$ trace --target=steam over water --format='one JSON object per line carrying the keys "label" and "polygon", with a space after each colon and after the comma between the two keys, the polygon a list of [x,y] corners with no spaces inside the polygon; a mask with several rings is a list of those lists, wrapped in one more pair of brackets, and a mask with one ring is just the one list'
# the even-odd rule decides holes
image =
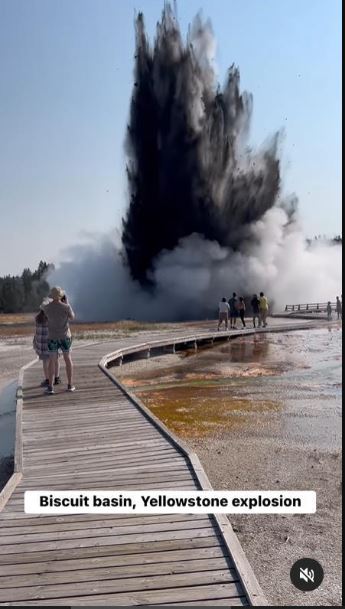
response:
{"label": "steam over water", "polygon": [[63,285],[71,298],[79,318],[92,320],[131,318],[147,320],[181,320],[214,315],[219,299],[235,291],[245,296],[264,290],[277,309],[288,303],[334,300],[341,292],[341,247],[318,242],[308,247],[299,221],[296,196],[283,196],[279,157],[280,134],[276,132],[259,151],[250,149],[248,142],[253,104],[252,95],[240,91],[239,70],[231,65],[223,88],[217,83],[214,64],[215,42],[210,22],[204,23],[196,16],[184,43],[173,11],[167,3],[152,47],[145,33],[143,14],[137,16],[134,80],[128,127],[125,138],[129,192],[128,208],[123,220],[121,242],[116,244],[113,235],[97,235],[88,243],[70,248],[65,260],[50,278],[50,282]]}
{"label": "steam over water", "polygon": [[203,24],[199,16],[195,18],[184,45],[178,24],[171,8],[166,4],[153,48],[145,35],[143,15],[137,17],[136,28],[135,79],[127,138],[128,172],[131,199],[124,227],[122,238],[132,276],[144,284],[154,269],[156,256],[164,250],[173,250],[181,239],[195,233],[210,241],[240,251],[254,238],[250,227],[277,203],[280,182],[279,161],[277,157],[277,134],[273,137],[268,147],[254,155],[246,146],[252,110],[252,96],[240,91],[240,76],[237,67],[230,67],[223,90],[217,85],[213,62],[215,43],[210,23]]}

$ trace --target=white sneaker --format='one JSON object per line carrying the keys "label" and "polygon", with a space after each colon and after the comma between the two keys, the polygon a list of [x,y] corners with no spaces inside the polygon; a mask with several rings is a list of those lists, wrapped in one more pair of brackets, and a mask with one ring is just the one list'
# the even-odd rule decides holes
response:
{"label": "white sneaker", "polygon": [[74,392],[76,390],[75,386],[71,385],[68,385],[67,390],[67,391],[72,392]]}

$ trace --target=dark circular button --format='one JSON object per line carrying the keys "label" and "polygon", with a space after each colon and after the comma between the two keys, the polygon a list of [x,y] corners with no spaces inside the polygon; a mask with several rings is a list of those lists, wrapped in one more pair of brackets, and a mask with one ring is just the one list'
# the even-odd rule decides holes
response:
{"label": "dark circular button", "polygon": [[310,558],[302,558],[295,562],[292,567],[290,573],[290,577],[292,582],[295,587],[302,591],[312,591],[319,587],[323,580],[324,574],[323,569],[319,562]]}

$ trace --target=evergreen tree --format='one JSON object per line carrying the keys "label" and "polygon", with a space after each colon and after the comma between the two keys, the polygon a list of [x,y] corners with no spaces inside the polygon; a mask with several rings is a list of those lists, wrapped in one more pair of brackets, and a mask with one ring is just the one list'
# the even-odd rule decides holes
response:
{"label": "evergreen tree", "polygon": [[49,293],[50,287],[47,278],[49,271],[53,269],[53,265],[50,265],[41,260],[37,268],[33,273],[29,268],[25,268],[20,276],[10,276],[0,277],[0,312],[7,313],[31,312],[38,309],[42,301]]}

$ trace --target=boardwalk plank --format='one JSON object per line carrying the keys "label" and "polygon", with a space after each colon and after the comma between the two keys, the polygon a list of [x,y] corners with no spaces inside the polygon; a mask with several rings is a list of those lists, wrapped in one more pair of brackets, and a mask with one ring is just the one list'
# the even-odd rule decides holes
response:
{"label": "boardwalk plank", "polygon": [[[247,606],[247,600],[245,596],[239,597],[230,597],[218,599],[201,600],[193,601],[183,601],[183,606],[224,606],[228,607],[241,606]],[[160,606],[169,607],[176,607],[178,603],[159,603]],[[181,602],[179,602],[178,605],[181,606]]]}
{"label": "boardwalk plank", "polygon": [[[74,583],[70,584],[66,583],[55,585],[49,585],[5,588],[0,589],[0,601],[16,601],[50,599],[65,597],[77,597],[81,595],[85,596],[92,595],[116,593],[128,593],[134,591],[144,591],[154,589],[174,588],[174,594],[181,587],[185,587],[190,583],[191,577],[188,573],[174,575],[170,574],[166,575],[160,574],[149,577],[126,578],[123,580],[103,580],[99,583],[94,581],[90,582]],[[194,572],[192,577],[194,586],[218,583],[225,583],[236,582],[230,570],[226,570]],[[234,591],[237,589],[234,583]]]}
{"label": "boardwalk plank", "polygon": [[[40,478],[27,478],[24,483],[18,483],[17,490],[48,488],[50,483],[56,488],[64,486],[68,487],[71,484],[77,484],[86,485],[89,489],[93,483],[97,483],[101,484],[111,481],[111,475],[107,475],[101,474],[92,476],[81,474],[77,476],[70,475],[66,480],[66,476],[49,477],[44,481]],[[144,469],[139,473],[135,470],[128,470],[127,473],[116,473],[116,480],[120,482],[123,480],[124,482],[139,481],[151,481],[167,479],[167,473],[166,469],[159,469],[154,469],[150,468]],[[190,477],[191,479],[195,480],[195,476],[184,467],[170,467],[169,472],[169,479],[172,480]]]}
{"label": "boardwalk plank", "polygon": [[[20,582],[20,587],[41,586],[57,584],[89,582],[99,582],[105,580],[113,580],[118,579],[155,576],[158,572],[163,575],[185,573],[189,574],[207,571],[228,570],[228,565],[227,560],[223,557],[216,558],[210,557],[194,559],[165,562],[161,563],[157,562],[153,562],[146,564],[124,565],[113,567],[105,567],[46,573],[39,572],[34,574],[21,575]],[[3,589],[18,586],[18,576],[0,577],[0,590]],[[236,569],[232,569],[229,574],[236,578]]]}
{"label": "boardwalk plank", "polygon": [[212,531],[197,537],[192,530],[189,537],[185,536],[166,539],[161,539],[153,538],[143,540],[137,540],[133,543],[123,543],[114,545],[100,544],[97,545],[58,549],[42,550],[37,546],[35,552],[22,552],[15,554],[0,555],[0,565],[29,563],[33,561],[38,562],[57,560],[63,560],[77,558],[87,558],[101,556],[128,554],[139,554],[147,552],[158,552],[179,549],[214,546],[222,542],[221,538],[216,536]]}
{"label": "boardwalk plank", "polygon": [[[7,556],[11,554],[37,552],[73,548],[84,548],[97,545],[99,546],[116,545],[145,542],[154,542],[158,539],[163,541],[181,539],[190,537],[190,529],[186,530],[164,531],[157,533],[136,533],[123,535],[114,533],[110,535],[97,537],[97,542],[92,538],[83,537],[75,540],[71,539],[55,541],[24,542],[20,544],[2,544],[2,550]],[[193,527],[193,534],[194,538],[211,536],[214,531],[213,527],[207,527],[199,529]]]}
{"label": "boardwalk plank", "polygon": [[[19,575],[22,582],[22,576],[28,574],[38,574],[66,572],[71,573],[75,571],[88,570],[95,570],[97,575],[99,568],[114,567],[137,566],[148,564],[157,564],[162,565],[166,562],[175,562],[182,561],[187,564],[194,559],[202,559],[225,558],[224,549],[219,545],[217,540],[213,540],[212,546],[209,538],[205,538],[199,541],[195,548],[177,549],[168,549],[161,546],[161,551],[143,551],[124,554],[120,553],[107,555],[108,554],[100,554],[95,557],[81,557],[77,559],[70,559],[49,560],[42,562],[26,562],[7,564],[1,566],[1,576],[5,577],[14,576],[15,580]],[[232,562],[227,559],[229,567],[234,567]]]}
{"label": "boardwalk plank", "polygon": [[[235,605],[238,598],[242,599],[244,597],[240,593],[240,588],[236,582],[224,584],[220,583],[208,585],[199,585],[177,588],[172,588],[152,590],[134,591],[125,594],[121,593],[105,594],[86,596],[72,596],[61,598],[54,598],[54,605],[96,605],[122,605],[126,606],[137,605],[149,605],[156,604],[160,605],[175,600],[175,602],[183,605],[185,601],[193,600],[193,601],[222,598],[227,595],[230,600],[230,606]],[[52,605],[52,599],[40,599],[39,605]],[[25,601],[25,605],[33,605],[37,604],[37,599]]]}
{"label": "boardwalk plank", "polygon": [[0,530],[0,538],[2,542],[5,536],[21,536],[27,534],[44,532],[85,530],[88,526],[93,528],[110,527],[116,526],[121,533],[121,528],[130,525],[138,526],[162,523],[189,522],[189,526],[194,522],[204,521],[211,522],[210,518],[204,516],[177,514],[172,515],[166,514],[167,515],[146,516],[138,517],[122,516],[122,518],[114,518],[114,515],[109,515],[109,518],[101,520],[100,516],[94,515],[94,521],[92,518],[78,522],[75,521],[75,515],[72,515],[72,520],[65,522],[54,522],[42,524],[36,524],[29,526],[6,526]]}
{"label": "boardwalk plank", "polygon": [[[156,532],[160,533],[170,531],[177,530],[181,531],[186,529],[190,530],[191,525],[190,521],[183,522],[169,523],[160,522],[156,524],[147,524],[146,526],[145,521],[139,525],[130,524],[119,529],[118,525],[103,527],[97,529],[93,528],[88,528],[73,530],[50,532],[52,531],[42,532],[35,532],[18,535],[6,535],[1,538],[2,544],[20,545],[29,542],[36,542],[60,540],[66,539],[70,540],[75,539],[82,539],[86,536],[89,540],[94,537],[117,535],[120,533],[121,536],[129,534],[132,535],[138,534],[139,535],[148,532]],[[210,519],[193,521],[193,529],[206,528],[210,528]]]}

